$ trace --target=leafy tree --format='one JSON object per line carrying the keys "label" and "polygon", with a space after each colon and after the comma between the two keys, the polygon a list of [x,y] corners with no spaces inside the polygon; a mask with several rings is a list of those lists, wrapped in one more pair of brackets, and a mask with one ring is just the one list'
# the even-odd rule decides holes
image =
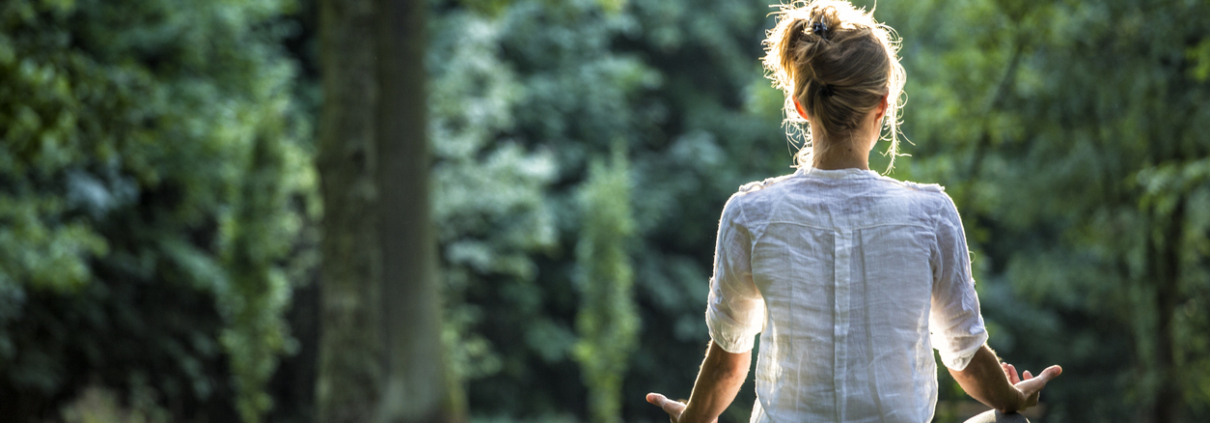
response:
{"label": "leafy tree", "polygon": [[622,150],[616,148],[608,167],[599,159],[591,163],[588,179],[581,188],[579,202],[583,223],[576,255],[581,274],[576,280],[581,299],[575,324],[581,337],[573,349],[573,356],[580,365],[589,393],[589,416],[596,422],[620,422],[621,382],[634,348],[639,324],[632,296],[633,272],[627,246],[635,230],[630,208],[631,185],[629,167]]}
{"label": "leafy tree", "polygon": [[[515,313],[527,309],[523,299],[503,292],[531,289],[537,270],[536,257],[549,250],[555,241],[554,216],[546,193],[557,169],[549,150],[528,150],[510,134],[516,129],[512,111],[526,91],[509,65],[500,59],[499,40],[503,25],[480,14],[463,10],[436,17],[438,24],[428,62],[433,79],[429,105],[435,163],[433,169],[433,208],[441,254],[441,271],[446,297],[446,338],[452,350],[455,370],[460,379],[471,382],[504,370],[499,350],[479,331],[470,329],[498,315],[494,312],[505,310]],[[556,326],[547,316],[526,314],[530,324],[540,333],[531,345],[541,353],[562,350],[575,338],[569,328]]]}
{"label": "leafy tree", "polygon": [[54,416],[58,405],[90,384],[150,397],[179,417],[256,421],[272,405],[264,387],[280,356],[291,350],[292,342],[282,317],[292,288],[285,276],[299,264],[291,256],[313,192],[313,178],[303,146],[309,134],[292,101],[294,64],[278,47],[283,28],[276,21],[289,7],[278,1],[221,2],[187,1],[52,2],[16,0],[0,4],[0,127],[4,127],[0,155],[0,335],[0,415],[18,422]]}

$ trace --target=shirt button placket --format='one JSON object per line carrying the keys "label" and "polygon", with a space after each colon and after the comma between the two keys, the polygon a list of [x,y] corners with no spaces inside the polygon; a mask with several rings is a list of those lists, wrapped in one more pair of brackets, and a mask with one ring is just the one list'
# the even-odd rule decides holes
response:
{"label": "shirt button placket", "polygon": [[834,370],[835,414],[837,421],[844,421],[845,399],[847,392],[845,384],[845,379],[847,372],[845,360],[849,319],[849,297],[851,261],[851,249],[852,231],[848,229],[839,229],[834,234],[835,238],[834,287]]}

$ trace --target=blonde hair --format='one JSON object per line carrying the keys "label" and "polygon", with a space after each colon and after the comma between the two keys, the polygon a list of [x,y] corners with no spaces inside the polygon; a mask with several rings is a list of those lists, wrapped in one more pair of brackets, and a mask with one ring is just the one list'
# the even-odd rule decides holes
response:
{"label": "blonde hair", "polygon": [[[899,149],[899,111],[903,104],[903,88],[906,76],[898,57],[898,38],[893,29],[874,20],[872,13],[856,8],[845,0],[800,0],[777,6],[775,25],[764,42],[766,53],[763,64],[775,87],[783,90],[786,95],[784,123],[790,136],[801,134],[804,141],[795,158],[795,167],[814,165],[812,133],[817,131],[833,141],[847,140],[863,117],[879,106],[883,95],[887,96],[888,104],[883,123],[887,134],[881,138],[890,141],[888,173],[892,168]],[[817,123],[811,128],[798,114],[792,99],[797,99],[804,109]]]}

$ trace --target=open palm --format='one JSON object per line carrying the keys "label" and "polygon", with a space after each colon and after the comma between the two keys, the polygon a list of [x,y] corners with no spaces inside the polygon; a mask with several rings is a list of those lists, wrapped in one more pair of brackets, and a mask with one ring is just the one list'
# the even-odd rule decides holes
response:
{"label": "open palm", "polygon": [[1001,363],[1001,366],[1012,385],[1022,392],[1024,396],[1024,401],[1018,410],[1024,410],[1037,404],[1040,396],[1040,392],[1051,379],[1058,376],[1062,373],[1062,368],[1056,364],[1045,369],[1036,377],[1027,370],[1020,376],[1014,366],[1008,363]]}
{"label": "open palm", "polygon": [[[656,393],[649,393],[646,397],[647,401],[652,404],[660,407],[669,415],[671,423],[681,423],[680,418],[686,407],[685,403],[668,399],[666,396]],[[717,423],[717,419],[715,419],[709,423]]]}

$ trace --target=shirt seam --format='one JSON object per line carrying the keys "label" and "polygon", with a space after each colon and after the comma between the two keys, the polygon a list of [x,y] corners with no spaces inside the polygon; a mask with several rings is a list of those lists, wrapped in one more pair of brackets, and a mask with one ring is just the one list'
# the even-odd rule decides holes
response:
{"label": "shirt seam", "polygon": [[742,202],[741,197],[737,197],[735,203],[739,211],[740,218],[739,224],[744,227],[744,229],[748,231],[751,238],[751,230],[746,225],[747,221],[746,214]]}
{"label": "shirt seam", "polygon": [[[938,258],[938,263],[940,263],[940,258],[943,253],[940,243],[940,223],[942,219],[940,213],[946,212],[947,206],[946,202],[942,202],[941,209],[929,214],[933,224],[931,231],[933,239],[930,253]],[[932,280],[931,289],[936,289],[939,279],[936,273],[945,269],[938,269],[932,269]],[[930,265],[932,265],[932,257],[930,257]],[[933,328],[929,327],[930,335]]]}
{"label": "shirt seam", "polygon": [[[739,225],[748,233],[749,243],[746,247],[748,248],[748,257],[750,263],[751,261],[751,251],[757,240],[761,236],[752,227],[748,221],[741,197],[737,197],[735,204],[739,209],[740,219]],[[765,223],[767,226],[768,222]]]}

